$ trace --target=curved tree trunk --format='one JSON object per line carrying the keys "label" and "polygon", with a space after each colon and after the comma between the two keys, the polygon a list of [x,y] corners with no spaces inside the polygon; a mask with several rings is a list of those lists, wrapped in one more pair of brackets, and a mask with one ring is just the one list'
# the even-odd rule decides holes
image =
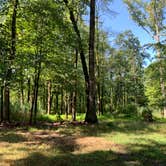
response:
{"label": "curved tree trunk", "polygon": [[89,49],[89,70],[90,70],[88,74],[88,70],[85,57],[82,41],[79,29],[74,14],[73,10],[69,5],[68,0],[63,0],[67,7],[69,11],[70,17],[70,19],[73,25],[73,28],[77,36],[78,45],[78,49],[79,49],[82,66],[85,80],[85,85],[87,100],[87,110],[86,114],[85,121],[89,123],[96,123],[97,121],[96,111],[95,100],[95,83],[94,66],[95,62],[94,53],[94,46],[95,28],[95,0],[91,0],[91,5],[90,24],[90,30]]}

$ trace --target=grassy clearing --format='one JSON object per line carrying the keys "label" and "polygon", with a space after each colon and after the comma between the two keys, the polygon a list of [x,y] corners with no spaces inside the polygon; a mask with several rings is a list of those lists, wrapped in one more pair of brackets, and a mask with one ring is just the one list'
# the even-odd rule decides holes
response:
{"label": "grassy clearing", "polygon": [[15,166],[19,165],[24,166],[38,165],[45,166],[53,165],[58,166],[102,166],[138,166],[165,166],[166,160],[166,129],[166,123],[160,121],[156,121],[152,123],[147,123],[135,118],[122,118],[124,117],[115,118],[104,116],[100,117],[100,121],[98,125],[87,125],[65,124],[53,127],[50,129],[34,128],[30,127],[9,129],[1,128],[0,133],[0,157],[1,161],[0,165],[4,166],[9,165]]}

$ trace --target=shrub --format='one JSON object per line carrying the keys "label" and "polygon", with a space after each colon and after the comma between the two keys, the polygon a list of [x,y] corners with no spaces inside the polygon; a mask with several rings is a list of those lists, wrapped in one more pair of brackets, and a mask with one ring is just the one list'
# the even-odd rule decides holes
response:
{"label": "shrub", "polygon": [[144,121],[151,122],[153,121],[152,111],[147,107],[144,107],[142,110],[142,116]]}

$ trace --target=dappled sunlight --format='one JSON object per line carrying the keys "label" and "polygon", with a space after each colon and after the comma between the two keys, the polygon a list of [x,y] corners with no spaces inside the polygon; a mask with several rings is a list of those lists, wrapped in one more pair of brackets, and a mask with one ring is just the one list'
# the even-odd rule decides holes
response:
{"label": "dappled sunlight", "polygon": [[112,165],[119,166],[138,166],[136,165],[143,166],[145,165],[150,166],[155,165],[160,166],[164,166],[166,161],[165,157],[166,153],[165,124],[156,122],[152,123],[142,123],[139,121],[120,121],[105,121],[99,125],[77,125],[77,126],[69,124],[61,125],[55,128],[47,129],[30,128],[24,129],[14,129],[2,130],[0,133],[0,156],[2,165],[11,165],[15,166],[20,165],[33,165],[40,162],[42,166],[52,165],[61,166],[76,166],[87,165],[102,166],[100,165],[108,166]]}
{"label": "dappled sunlight", "polygon": [[[59,166],[63,165],[72,166],[79,166],[81,165],[86,166],[90,165],[95,166],[102,166],[100,165],[109,166],[111,165],[116,166],[135,166],[137,165],[142,166],[146,165],[147,166],[157,165],[158,166],[164,166],[166,161],[164,157],[164,153],[161,151],[159,152],[155,150],[155,145],[147,146],[142,146],[142,148],[134,151],[129,151],[126,153],[115,152],[110,150],[102,150],[78,154],[67,154],[57,155],[53,154],[49,156],[45,155],[42,153],[34,153],[30,154],[27,158],[22,158],[24,159],[14,161],[12,165],[15,166],[20,164],[21,165],[28,165],[28,163],[35,164],[35,162],[39,161],[40,160],[42,166],[51,165],[51,164]],[[159,156],[157,156],[151,155],[154,153]]]}

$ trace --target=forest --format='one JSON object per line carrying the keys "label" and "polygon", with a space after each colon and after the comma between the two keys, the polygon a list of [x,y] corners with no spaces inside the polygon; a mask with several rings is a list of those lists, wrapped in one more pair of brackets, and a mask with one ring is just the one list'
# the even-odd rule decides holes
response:
{"label": "forest", "polygon": [[[146,33],[150,42],[143,44],[131,29],[116,33],[105,28],[104,16],[111,20],[116,18],[119,13],[112,8],[112,4],[120,2],[115,0],[0,0],[0,148],[0,157],[2,166],[10,165],[14,166],[21,165],[40,165],[45,166],[49,165],[66,166],[108,166],[112,165],[119,166],[153,166],[164,166],[166,162],[166,134],[165,130],[166,126],[166,61],[165,57],[166,51],[166,0],[119,0],[126,8],[131,19],[137,27]],[[119,22],[119,26],[124,26]]]}

